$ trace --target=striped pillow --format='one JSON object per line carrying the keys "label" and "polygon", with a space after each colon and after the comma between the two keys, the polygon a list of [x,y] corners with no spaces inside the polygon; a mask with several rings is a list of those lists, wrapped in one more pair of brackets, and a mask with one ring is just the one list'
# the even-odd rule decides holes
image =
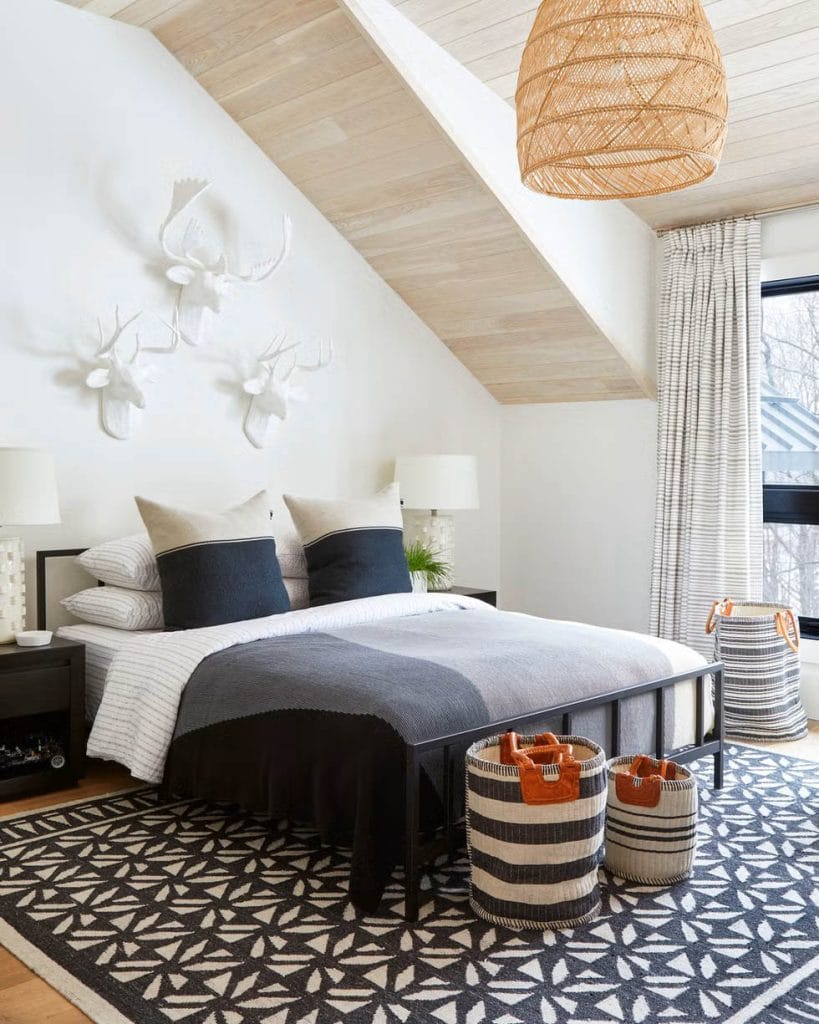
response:
{"label": "striped pillow", "polygon": [[304,546],[309,576],[310,606],[393,593],[411,592],[412,588],[403,547],[403,529],[398,484],[391,484],[372,498],[364,500],[316,500],[283,495]]}
{"label": "striped pillow", "polygon": [[150,540],[146,534],[137,534],[91,547],[76,558],[77,564],[96,579],[110,585],[132,590],[147,591],[159,591],[160,581],[156,561]]}
{"label": "striped pillow", "polygon": [[162,593],[121,588],[114,586],[88,588],[62,600],[61,604],[70,614],[85,622],[130,631],[163,629]]}
{"label": "striped pillow", "polygon": [[196,628],[262,617],[290,610],[290,602],[283,583],[270,526],[269,501],[266,492],[260,492],[243,504],[220,514],[176,510],[138,497],[136,501],[156,554],[162,589],[166,629]]}

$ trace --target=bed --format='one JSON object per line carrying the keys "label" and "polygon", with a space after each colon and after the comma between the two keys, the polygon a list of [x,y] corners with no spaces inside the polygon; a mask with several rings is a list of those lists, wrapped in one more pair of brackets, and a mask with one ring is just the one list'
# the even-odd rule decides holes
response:
{"label": "bed", "polygon": [[[119,644],[83,625],[60,632],[98,645],[89,655],[101,674],[91,687],[99,692],[87,753],[123,763],[139,778],[162,785],[169,794],[236,803],[270,817],[312,822],[326,842],[353,845],[350,898],[361,911],[374,911],[396,862],[404,860],[407,919],[418,917],[420,871],[431,858],[458,845],[463,750],[473,740],[513,726],[529,732],[548,725],[561,732],[588,735],[611,753],[649,750],[685,761],[713,754],[717,787],[723,782],[722,671],[685,646],[636,634],[498,611],[471,599],[448,594],[398,594],[347,602],[203,629],[133,635]],[[705,679],[714,675],[715,708]]]}
{"label": "bed", "polygon": [[115,656],[130,643],[140,637],[151,635],[149,631],[127,631],[111,627],[81,622],[81,623],[59,626],[56,631],[59,636],[86,645],[86,675],[85,680],[86,720],[89,724],[94,721],[102,699],[108,677],[108,673]]}

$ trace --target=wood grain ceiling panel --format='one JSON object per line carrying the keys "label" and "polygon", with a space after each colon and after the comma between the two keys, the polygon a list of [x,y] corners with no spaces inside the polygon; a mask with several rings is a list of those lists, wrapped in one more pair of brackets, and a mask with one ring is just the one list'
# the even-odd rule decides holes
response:
{"label": "wood grain ceiling panel", "polygon": [[[131,0],[74,0],[75,5],[149,28],[434,331],[501,402],[536,402],[640,397],[644,394],[625,362],[580,309],[499,203],[395,74],[385,65],[332,0]],[[510,0],[499,20],[496,0],[468,4],[413,2],[415,12],[436,12],[448,35],[463,38],[492,16],[502,26],[532,6],[531,0]]]}
{"label": "wood grain ceiling panel", "polygon": [[[819,177],[816,147],[819,143],[819,118],[810,108],[819,101],[819,0],[713,0],[705,5],[725,59],[729,82],[729,132],[721,167],[711,181],[679,193],[635,201],[628,204],[654,228],[666,228],[707,218],[761,212],[819,202]],[[394,5],[507,101],[513,104],[520,56],[538,4],[525,0],[502,4],[482,0],[393,0]]]}

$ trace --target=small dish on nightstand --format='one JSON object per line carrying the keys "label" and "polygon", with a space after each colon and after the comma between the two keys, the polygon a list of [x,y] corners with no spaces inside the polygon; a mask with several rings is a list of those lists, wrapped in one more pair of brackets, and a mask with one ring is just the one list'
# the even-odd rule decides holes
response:
{"label": "small dish on nightstand", "polygon": [[48,630],[30,630],[17,633],[15,638],[18,646],[23,647],[35,647],[46,646],[51,643],[53,636],[53,632]]}

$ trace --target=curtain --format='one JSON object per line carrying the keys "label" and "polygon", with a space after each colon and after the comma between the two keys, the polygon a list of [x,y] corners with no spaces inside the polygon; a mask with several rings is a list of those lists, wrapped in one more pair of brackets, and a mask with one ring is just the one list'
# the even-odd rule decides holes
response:
{"label": "curtain", "polygon": [[683,642],[710,656],[714,642],[704,634],[704,625],[712,600],[725,597],[760,598],[762,583],[762,502],[760,404],[760,356],[761,306],[759,222],[745,218],[673,230],[664,236],[663,276],[658,314],[658,479],[651,603],[651,630],[657,635]]}

